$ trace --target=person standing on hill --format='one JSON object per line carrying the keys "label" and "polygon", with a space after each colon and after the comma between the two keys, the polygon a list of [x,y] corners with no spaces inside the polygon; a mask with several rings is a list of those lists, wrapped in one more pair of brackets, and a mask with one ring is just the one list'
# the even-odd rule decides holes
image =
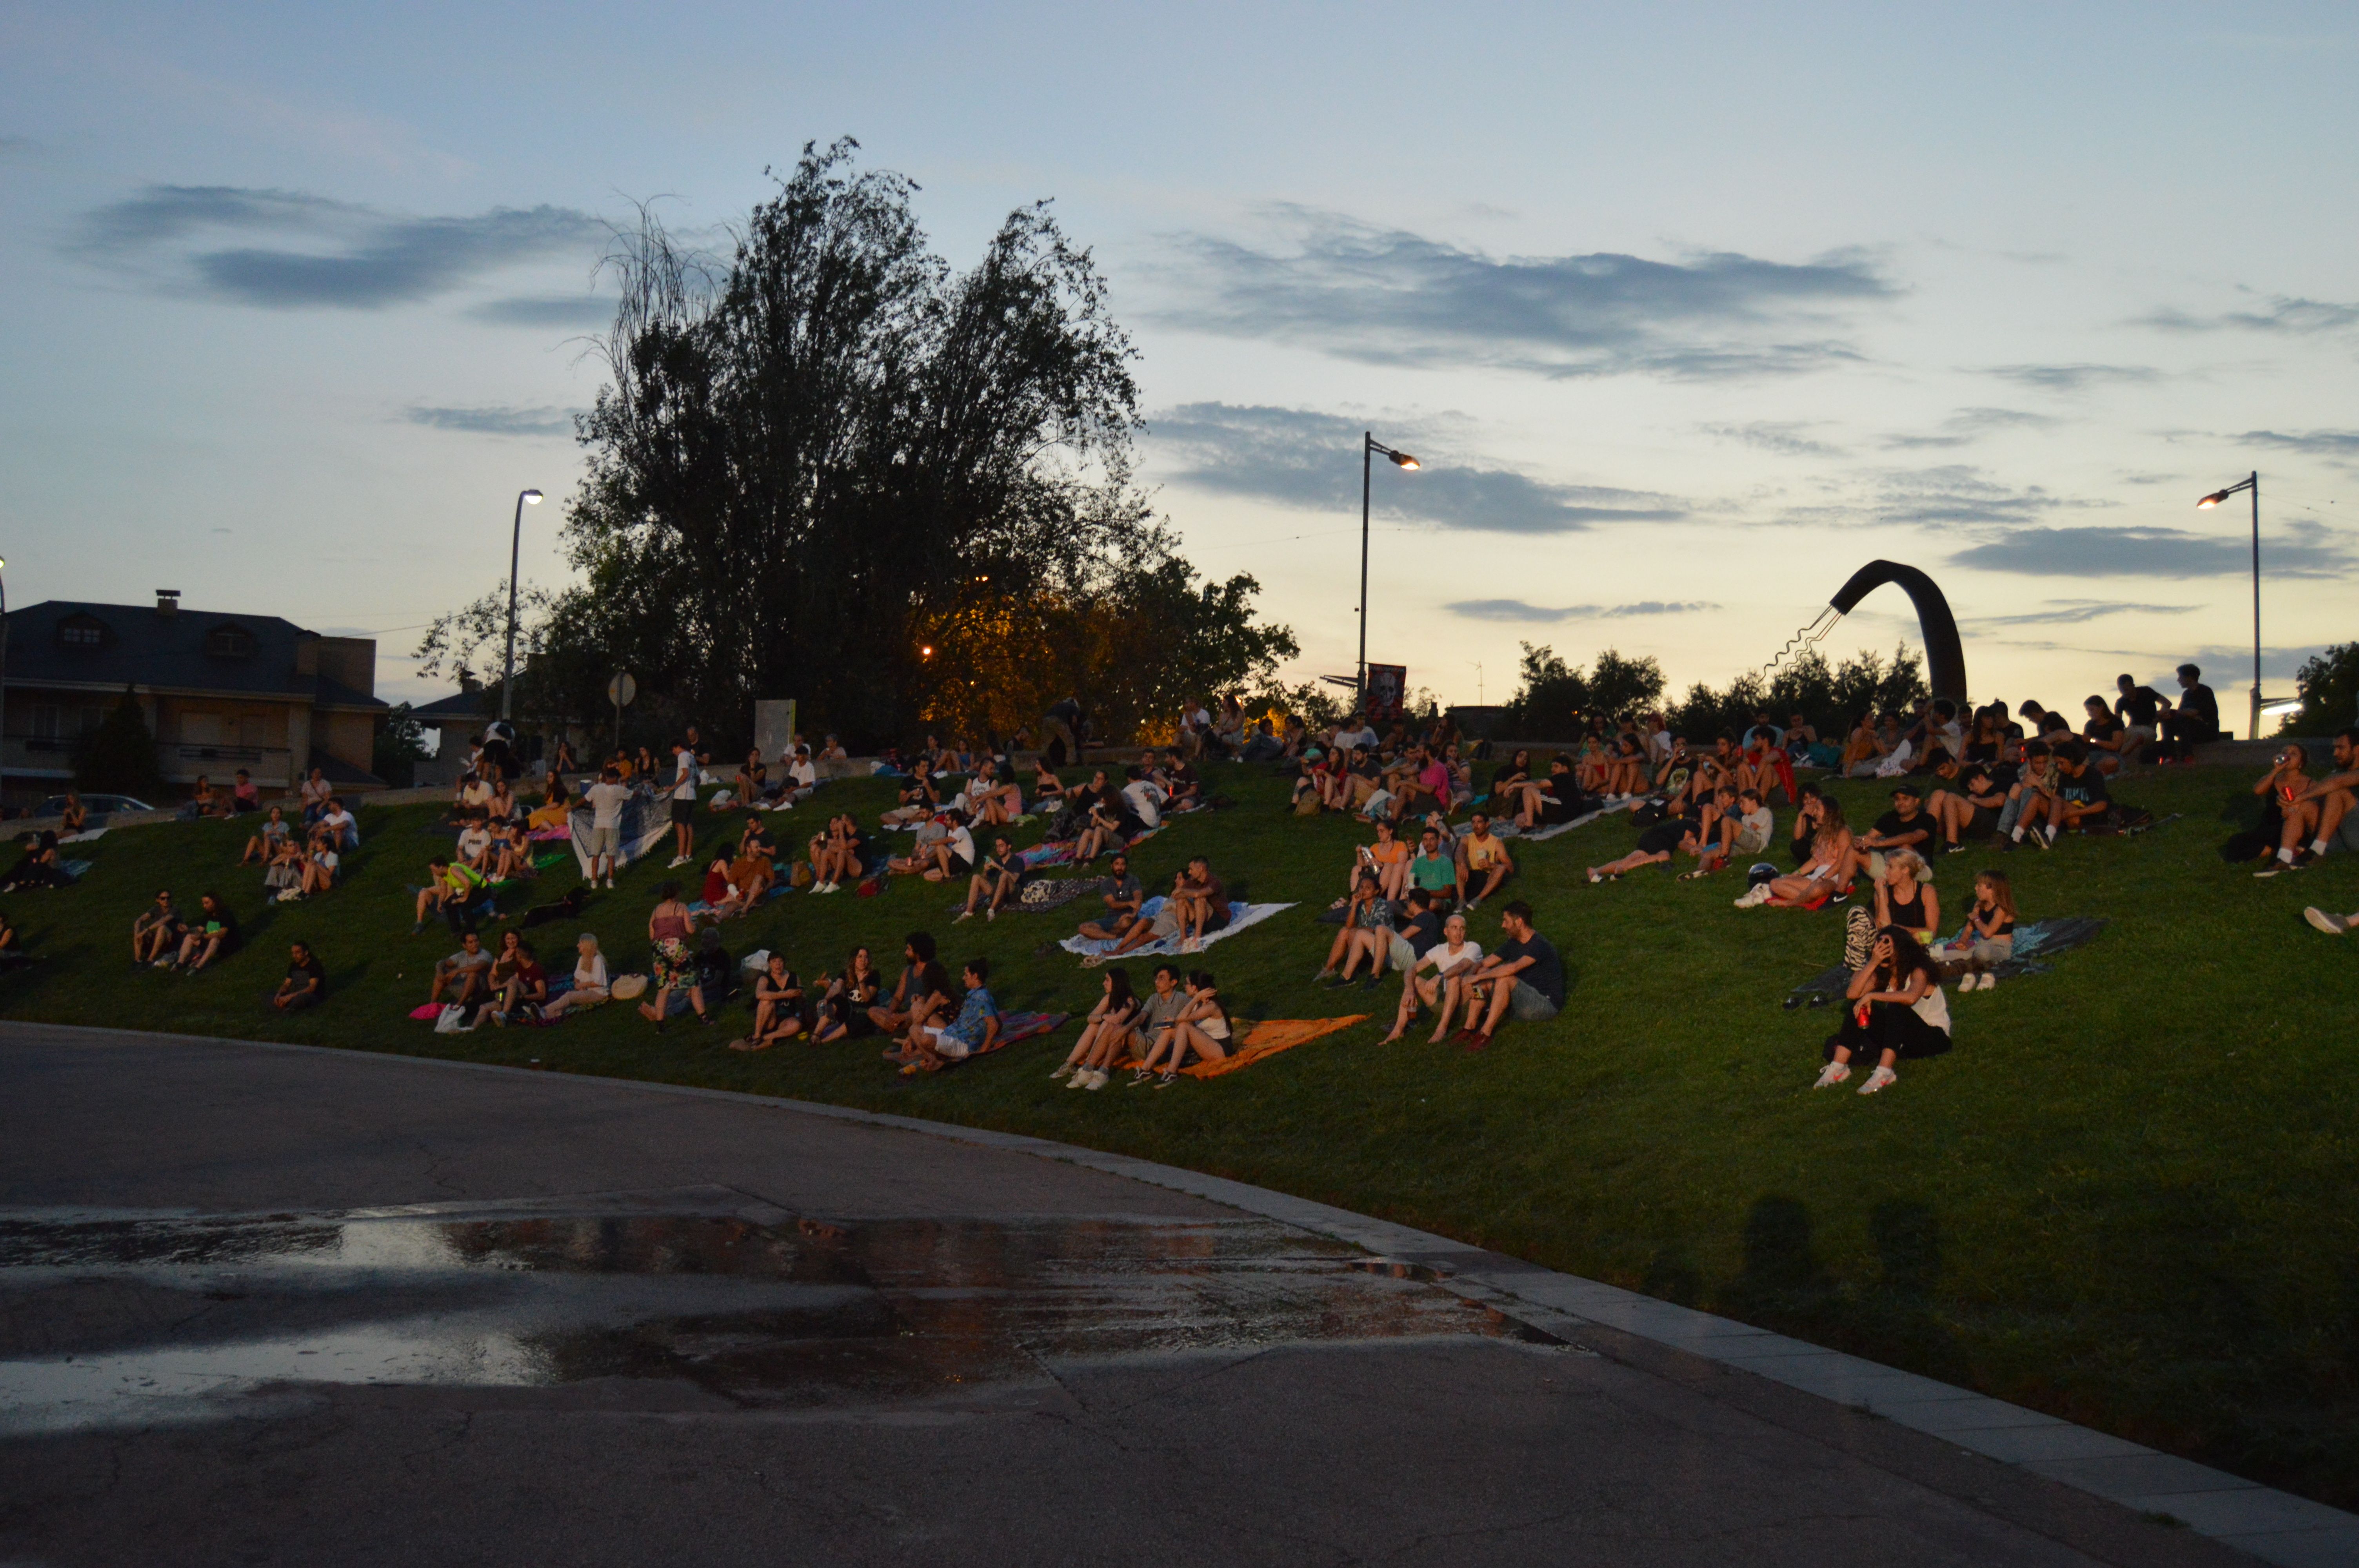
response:
{"label": "person standing on hill", "polygon": [[673,869],[690,861],[693,851],[693,816],[697,803],[698,761],[689,741],[675,741],[671,749],[674,773],[669,794],[669,812],[676,837],[676,855],[669,864]]}

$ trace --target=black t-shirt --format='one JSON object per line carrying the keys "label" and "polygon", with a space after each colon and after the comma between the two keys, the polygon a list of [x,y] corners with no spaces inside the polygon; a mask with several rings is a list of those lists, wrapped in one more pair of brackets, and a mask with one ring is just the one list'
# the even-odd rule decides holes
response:
{"label": "black t-shirt", "polygon": [[1556,1007],[1562,1007],[1565,991],[1561,962],[1556,951],[1544,936],[1536,932],[1527,943],[1508,938],[1494,949],[1493,956],[1503,963],[1513,963],[1527,957],[1532,959],[1531,964],[1512,978],[1530,986]]}
{"label": "black t-shirt", "polygon": [[2092,741],[2103,740],[2110,741],[2119,734],[2124,727],[2120,721],[2109,712],[2101,716],[2092,716],[2083,726],[2083,735]]}
{"label": "black t-shirt", "polygon": [[1914,832],[1925,839],[1930,839],[1932,822],[1930,816],[1920,810],[1914,817],[1904,819],[1897,810],[1885,812],[1874,823],[1874,831],[1880,838],[1888,839]]}
{"label": "black t-shirt", "polygon": [[1418,957],[1421,957],[1441,939],[1443,917],[1438,913],[1430,909],[1424,914],[1415,916],[1397,927],[1397,935],[1408,942]]}
{"label": "black t-shirt", "polygon": [[2093,762],[2084,765],[2077,776],[2060,769],[2057,783],[2059,795],[2066,801],[2079,805],[2109,804],[2110,798],[2103,775]]}
{"label": "black t-shirt", "polygon": [[302,961],[290,963],[287,977],[294,992],[300,993],[309,982],[317,982],[313,994],[317,996],[324,996],[324,966],[315,954],[310,954]]}
{"label": "black t-shirt", "polygon": [[2216,730],[2219,724],[2219,711],[2215,695],[2209,687],[2200,682],[2185,689],[2179,705],[2181,712],[2201,717]]}
{"label": "black t-shirt", "polygon": [[2162,697],[2150,688],[2141,686],[2121,695],[2115,705],[2116,714],[2127,724],[2150,728],[2156,725]]}

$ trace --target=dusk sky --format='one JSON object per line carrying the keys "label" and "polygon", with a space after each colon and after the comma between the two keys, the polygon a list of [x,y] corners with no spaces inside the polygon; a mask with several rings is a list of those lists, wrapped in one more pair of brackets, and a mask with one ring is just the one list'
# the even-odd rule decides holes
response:
{"label": "dusk sky", "polygon": [[[1675,687],[1756,667],[1863,563],[1880,555],[1930,570],[1963,622],[1973,695],[2064,702],[2198,658],[2239,724],[2251,672],[2247,512],[2194,501],[2258,468],[2270,694],[2310,651],[2350,637],[2359,539],[2359,11],[2344,6],[37,6],[0,9],[0,257],[9,351],[0,362],[0,539],[10,600],[185,600],[379,637],[382,695],[435,697],[407,659],[424,624],[503,577],[516,492],[569,495],[582,467],[570,422],[598,388],[599,260],[636,200],[715,242],[810,140],[856,136],[864,163],[908,174],[935,247],[964,266],[1009,208],[1043,198],[1098,259],[1140,353],[1144,470],[1200,570],[1252,573],[1304,644],[1296,677],[1349,671],[1354,643],[1360,431],[1418,453],[1423,472],[1378,472],[1369,652],[1451,701],[1512,693],[1518,641],[1657,654]],[[1906,598],[1886,589],[1842,625],[1828,653],[1917,640]],[[527,514],[525,580],[561,582],[557,504]]]}

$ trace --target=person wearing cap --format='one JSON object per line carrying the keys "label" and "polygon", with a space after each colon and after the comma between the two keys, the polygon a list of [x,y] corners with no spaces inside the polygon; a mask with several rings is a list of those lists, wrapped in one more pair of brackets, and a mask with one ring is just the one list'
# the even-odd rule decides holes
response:
{"label": "person wearing cap", "polygon": [[1892,790],[1893,808],[1878,817],[1869,831],[1859,838],[1859,848],[1869,855],[1868,868],[1871,878],[1880,881],[1883,875],[1883,856],[1887,851],[1906,848],[1922,853],[1930,846],[1936,824],[1932,816],[1922,809],[1922,798],[1918,784],[1903,781]]}

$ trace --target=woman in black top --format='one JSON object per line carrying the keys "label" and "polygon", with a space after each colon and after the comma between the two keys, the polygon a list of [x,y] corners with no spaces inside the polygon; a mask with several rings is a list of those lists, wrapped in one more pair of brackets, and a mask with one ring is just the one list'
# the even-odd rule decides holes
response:
{"label": "woman in black top", "polygon": [[1847,992],[1843,1026],[1825,1043],[1826,1065],[1814,1087],[1826,1087],[1847,1080],[1854,1055],[1875,1052],[1878,1065],[1859,1092],[1871,1095],[1897,1081],[1896,1060],[1940,1054],[1951,1048],[1950,1016],[1935,961],[1908,931],[1887,925],[1876,932],[1869,961],[1855,973]]}
{"label": "woman in black top", "polygon": [[1885,852],[1885,876],[1876,885],[1877,925],[1895,927],[1915,934],[1920,940],[1929,937],[1938,926],[1940,914],[1937,891],[1919,881],[1926,864],[1915,850],[1903,848]]}

